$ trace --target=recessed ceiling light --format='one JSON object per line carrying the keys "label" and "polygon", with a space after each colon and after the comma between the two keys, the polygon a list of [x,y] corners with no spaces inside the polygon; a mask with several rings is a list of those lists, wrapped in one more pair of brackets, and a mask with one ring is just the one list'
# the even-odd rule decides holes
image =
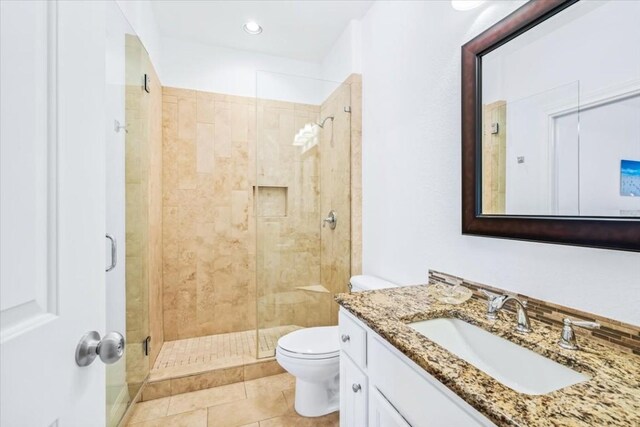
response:
{"label": "recessed ceiling light", "polygon": [[464,11],[473,9],[479,6],[486,1],[482,0],[452,0],[451,3],[452,6],[455,10]]}
{"label": "recessed ceiling light", "polygon": [[263,30],[261,26],[254,21],[249,21],[243,25],[243,28],[245,32],[249,34],[254,35],[260,34]]}

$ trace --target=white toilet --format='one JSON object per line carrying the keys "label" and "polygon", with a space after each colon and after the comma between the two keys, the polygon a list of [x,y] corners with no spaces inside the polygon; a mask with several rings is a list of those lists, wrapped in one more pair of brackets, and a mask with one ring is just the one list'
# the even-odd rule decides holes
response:
{"label": "white toilet", "polygon": [[[298,414],[308,417],[315,417],[328,414],[339,409],[339,355],[340,350],[338,326],[313,327],[297,330],[281,337],[276,348],[276,359],[281,366],[296,378],[295,403],[295,409]],[[359,275],[351,278],[350,283],[352,292],[389,288],[397,285],[376,277]]]}

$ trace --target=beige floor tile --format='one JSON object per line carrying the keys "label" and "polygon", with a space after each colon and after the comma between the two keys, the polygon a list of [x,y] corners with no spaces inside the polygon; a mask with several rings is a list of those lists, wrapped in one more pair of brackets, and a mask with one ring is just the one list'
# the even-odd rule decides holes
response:
{"label": "beige floor tile", "polygon": [[198,410],[169,416],[147,421],[141,423],[129,424],[130,427],[207,427],[207,409],[200,409]]}
{"label": "beige floor tile", "polygon": [[[208,371],[212,369],[256,363],[256,350],[257,338],[255,330],[244,331],[174,340],[164,342],[158,356],[150,373],[150,380],[155,381]],[[301,327],[296,325],[285,325],[260,330],[260,343],[258,348],[262,358],[267,356],[268,360],[259,359],[260,363],[273,360],[278,338]],[[272,375],[283,371],[275,361],[271,364],[252,366],[247,369],[250,378],[255,378],[266,375]]]}
{"label": "beige floor tile", "polygon": [[134,411],[130,420],[130,423],[136,423],[163,417],[166,416],[169,404],[169,397],[137,403],[134,408]]}
{"label": "beige floor tile", "polygon": [[255,423],[248,424],[241,426],[239,427],[259,427],[259,422],[257,422]]}
{"label": "beige floor tile", "polygon": [[266,361],[262,360],[257,363],[248,364],[244,366],[244,374],[245,380],[250,380],[267,376],[271,376],[279,374],[285,372],[285,371],[276,360]]}
{"label": "beige floor tile", "polygon": [[229,384],[242,382],[244,378],[243,375],[243,366],[231,368],[225,368],[185,377],[172,379],[171,382],[171,391],[172,395],[196,391]]}
{"label": "beige floor tile", "polygon": [[145,401],[157,399],[170,396],[171,392],[170,381],[166,380],[164,381],[154,382],[150,382],[146,384],[143,390],[142,395],[142,400]]}
{"label": "beige floor tile", "polygon": [[244,383],[236,383],[234,384],[226,385],[209,389],[176,395],[171,397],[168,410],[167,415],[171,415],[208,407],[246,398]]}
{"label": "beige floor tile", "polygon": [[309,418],[303,417],[296,413],[294,408],[295,400],[295,389],[292,389],[282,391],[287,403],[288,409],[287,414],[260,422],[260,427],[300,426],[301,427],[335,427],[339,426],[339,412],[337,412],[320,417]]}
{"label": "beige floor tile", "polygon": [[281,416],[286,415],[288,409],[283,394],[280,392],[273,396],[261,396],[257,398],[247,399],[210,407],[208,411],[208,427],[233,427]]}
{"label": "beige floor tile", "polygon": [[295,377],[287,373],[260,378],[245,382],[246,389],[248,398],[258,397],[264,395],[273,395],[282,391],[291,389],[295,387]]}
{"label": "beige floor tile", "polygon": [[287,405],[290,410],[294,410],[295,398],[295,390],[296,389],[292,388],[291,389],[285,390],[284,389],[283,394],[287,403]]}
{"label": "beige floor tile", "polygon": [[156,370],[152,370],[150,374],[150,379],[153,381],[157,381],[176,378],[189,375],[193,375],[218,369],[243,366],[245,363],[245,358],[241,355],[239,356],[233,356],[222,359],[213,359],[207,362],[203,362],[195,364],[188,364],[168,367]]}
{"label": "beige floor tile", "polygon": [[339,427],[339,413],[336,412],[325,416],[311,418],[303,417],[295,413],[260,421],[259,427]]}

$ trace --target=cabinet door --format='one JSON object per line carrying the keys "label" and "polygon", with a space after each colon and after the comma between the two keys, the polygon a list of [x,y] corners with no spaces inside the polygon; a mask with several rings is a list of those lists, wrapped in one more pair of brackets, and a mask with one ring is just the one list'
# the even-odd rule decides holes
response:
{"label": "cabinet door", "polygon": [[370,401],[369,402],[370,411],[369,418],[370,422],[369,427],[411,427],[406,421],[379,391],[373,386],[369,392]]}
{"label": "cabinet door", "polygon": [[340,427],[360,427],[367,426],[367,404],[368,384],[367,377],[349,357],[343,352],[341,352],[340,361]]}

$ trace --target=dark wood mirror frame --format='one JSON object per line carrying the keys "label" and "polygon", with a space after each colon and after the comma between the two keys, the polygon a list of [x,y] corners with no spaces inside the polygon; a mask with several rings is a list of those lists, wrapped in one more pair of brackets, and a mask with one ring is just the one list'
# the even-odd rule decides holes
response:
{"label": "dark wood mirror frame", "polygon": [[464,234],[582,246],[631,251],[640,251],[640,220],[590,217],[481,215],[481,177],[482,109],[481,90],[482,80],[481,57],[566,8],[579,0],[532,0],[469,42],[462,46],[462,233]]}

